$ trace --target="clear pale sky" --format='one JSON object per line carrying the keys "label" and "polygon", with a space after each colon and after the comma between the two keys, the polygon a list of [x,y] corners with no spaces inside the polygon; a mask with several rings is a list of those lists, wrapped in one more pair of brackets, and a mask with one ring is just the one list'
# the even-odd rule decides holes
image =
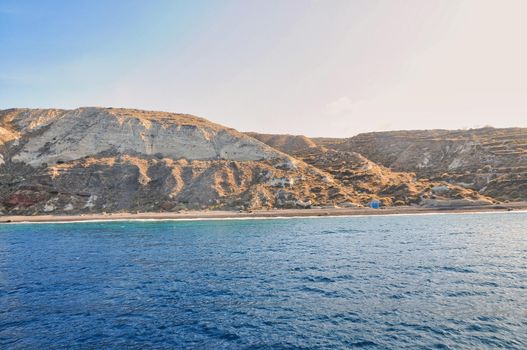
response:
{"label": "clear pale sky", "polygon": [[166,1],[103,0],[53,1],[0,0],[0,109],[15,107],[45,107],[112,106],[191,113],[243,131],[302,134],[310,136],[350,136],[359,132],[402,129],[447,128],[527,126],[527,0],[397,0],[375,1],[332,0]]}

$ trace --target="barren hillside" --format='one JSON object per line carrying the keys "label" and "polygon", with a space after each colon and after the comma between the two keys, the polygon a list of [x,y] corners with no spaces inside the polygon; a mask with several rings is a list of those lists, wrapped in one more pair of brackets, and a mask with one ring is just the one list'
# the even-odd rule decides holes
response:
{"label": "barren hillside", "polygon": [[479,129],[450,131],[443,130],[403,131],[367,133],[346,139],[320,139],[319,143],[336,150],[359,152],[373,161],[397,171],[414,171],[419,177],[445,181],[476,190],[483,194],[504,200],[527,200],[527,128],[511,128],[505,129],[483,128]]}
{"label": "barren hillside", "polygon": [[159,112],[104,108],[81,108],[74,110],[45,110],[13,109],[0,112],[1,141],[0,150],[0,212],[29,214],[33,213],[123,211],[161,211],[187,209],[244,209],[274,207],[306,207],[312,205],[336,205],[341,202],[357,202],[356,194],[342,186],[329,175],[239,132],[194,116]]}
{"label": "barren hillside", "polygon": [[526,146],[524,129],[483,129],[469,132],[429,131],[362,134],[349,139],[312,139],[299,135],[274,135],[240,132],[192,115],[125,109],[87,107],[70,110],[46,109],[12,109],[0,111],[0,214],[73,213],[133,211],[176,211],[190,209],[215,209],[244,210],[268,208],[305,208],[317,206],[367,206],[371,200],[378,199],[385,205],[457,206],[490,203],[494,201],[491,197],[503,199],[525,198],[525,160]]}
{"label": "barren hillside", "polygon": [[[381,200],[385,205],[397,205],[447,203],[453,204],[465,201],[487,201],[492,199],[480,195],[474,191],[453,184],[449,184],[443,181],[431,181],[424,179],[418,179],[414,172],[397,172],[371,161],[359,153],[348,150],[333,149],[322,146],[314,146],[315,142],[303,136],[277,135],[264,135],[252,134],[257,138],[267,143],[273,147],[279,148],[297,159],[301,160],[331,175],[346,188],[355,190],[361,203],[367,203],[373,199]],[[284,147],[284,145],[290,145],[299,139],[305,139],[307,147]],[[331,141],[326,144],[331,145]]]}

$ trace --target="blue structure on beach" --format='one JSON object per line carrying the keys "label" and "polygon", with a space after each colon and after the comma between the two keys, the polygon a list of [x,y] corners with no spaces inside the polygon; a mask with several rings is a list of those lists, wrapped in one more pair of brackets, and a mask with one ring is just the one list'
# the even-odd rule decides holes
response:
{"label": "blue structure on beach", "polygon": [[372,200],[370,203],[370,207],[374,209],[379,209],[380,207],[380,201],[378,200]]}

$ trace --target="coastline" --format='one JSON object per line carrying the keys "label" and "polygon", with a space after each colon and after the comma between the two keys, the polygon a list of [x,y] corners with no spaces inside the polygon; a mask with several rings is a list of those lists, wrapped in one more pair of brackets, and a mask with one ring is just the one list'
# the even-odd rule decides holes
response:
{"label": "coastline", "polygon": [[203,220],[226,219],[255,219],[278,218],[313,217],[361,216],[390,215],[442,214],[479,213],[485,213],[519,211],[527,210],[527,202],[516,202],[496,205],[436,208],[412,207],[389,207],[380,209],[362,208],[332,208],[310,209],[283,209],[257,210],[248,212],[226,211],[187,211],[177,213],[173,212],[127,213],[107,213],[64,215],[4,216],[0,216],[0,224],[13,223],[48,223],[97,221],[120,221],[179,220]]}

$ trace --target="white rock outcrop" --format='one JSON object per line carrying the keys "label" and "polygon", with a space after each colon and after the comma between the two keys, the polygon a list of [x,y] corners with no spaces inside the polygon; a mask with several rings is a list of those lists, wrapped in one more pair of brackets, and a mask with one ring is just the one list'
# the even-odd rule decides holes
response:
{"label": "white rock outcrop", "polygon": [[54,114],[54,118],[43,119],[44,125],[29,121],[27,116],[17,124],[27,127],[34,133],[12,159],[16,162],[22,162],[34,166],[38,166],[44,163],[64,162],[103,153],[134,154],[156,155],[176,159],[182,158],[193,160],[225,159],[243,161],[277,158],[285,158],[283,154],[254,139],[230,129],[223,127],[200,118],[185,115],[127,110],[98,108],[80,108],[75,110]]}

